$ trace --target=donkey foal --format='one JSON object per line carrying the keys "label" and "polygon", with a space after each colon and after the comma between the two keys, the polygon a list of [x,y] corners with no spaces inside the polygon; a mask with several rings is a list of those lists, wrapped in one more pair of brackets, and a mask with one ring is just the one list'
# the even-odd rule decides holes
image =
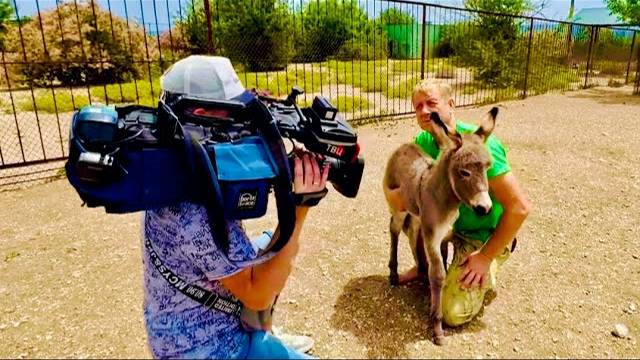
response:
{"label": "donkey foal", "polygon": [[[490,110],[482,124],[473,134],[458,134],[443,123],[436,112],[431,113],[435,139],[441,152],[439,160],[435,162],[429,157],[415,144],[405,144],[396,149],[388,161],[383,182],[383,188],[391,214],[390,226],[391,242],[389,267],[391,285],[398,285],[397,260],[397,248],[399,234],[401,230],[407,235],[418,266],[419,273],[428,273],[431,300],[430,311],[430,324],[433,328],[434,342],[439,345],[443,345],[445,339],[442,327],[442,318],[443,314],[441,300],[442,288],[446,273],[441,252],[442,242],[458,216],[458,208],[462,201],[479,215],[489,214],[492,206],[486,173],[491,164],[491,157],[484,144],[494,129],[498,108],[494,107]],[[406,209],[402,211],[394,210],[389,200],[391,190],[398,190]],[[425,250],[428,266],[424,264]]]}

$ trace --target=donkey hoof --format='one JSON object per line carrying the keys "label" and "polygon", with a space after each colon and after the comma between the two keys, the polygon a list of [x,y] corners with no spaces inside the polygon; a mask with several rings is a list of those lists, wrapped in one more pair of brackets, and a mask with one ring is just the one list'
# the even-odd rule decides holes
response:
{"label": "donkey hoof", "polygon": [[399,281],[399,276],[397,273],[393,273],[389,275],[389,279],[391,287],[392,286],[398,286],[400,282]]}
{"label": "donkey hoof", "polygon": [[446,340],[444,335],[439,335],[434,336],[434,343],[439,346],[442,346],[446,344]]}

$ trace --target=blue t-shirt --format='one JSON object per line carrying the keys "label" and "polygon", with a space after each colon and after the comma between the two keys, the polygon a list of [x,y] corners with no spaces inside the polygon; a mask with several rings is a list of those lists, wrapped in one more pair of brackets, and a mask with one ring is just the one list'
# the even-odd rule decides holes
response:
{"label": "blue t-shirt", "polygon": [[[208,309],[179,292],[167,282],[150,262],[149,254],[143,244],[144,282],[144,315],[149,344],[154,357],[159,358],[235,358],[244,356],[249,346],[249,334],[243,329],[239,318],[217,311]],[[266,257],[258,257],[258,248],[248,239],[240,221],[228,222],[229,238],[229,255],[218,249],[212,237],[205,208],[201,206],[188,203],[183,203],[176,206],[146,212],[144,218],[144,238],[149,240],[165,266],[183,279],[220,295],[234,299],[233,295],[220,284],[219,279],[235,274],[244,268],[266,260]]]}

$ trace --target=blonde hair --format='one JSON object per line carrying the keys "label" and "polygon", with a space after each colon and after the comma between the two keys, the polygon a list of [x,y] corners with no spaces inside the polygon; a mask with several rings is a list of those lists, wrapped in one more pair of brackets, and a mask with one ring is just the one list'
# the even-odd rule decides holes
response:
{"label": "blonde hair", "polygon": [[436,79],[424,79],[414,86],[412,97],[412,101],[418,93],[426,94],[435,91],[433,90],[438,90],[445,101],[449,100],[451,96],[451,89],[450,85],[446,82],[442,80]]}

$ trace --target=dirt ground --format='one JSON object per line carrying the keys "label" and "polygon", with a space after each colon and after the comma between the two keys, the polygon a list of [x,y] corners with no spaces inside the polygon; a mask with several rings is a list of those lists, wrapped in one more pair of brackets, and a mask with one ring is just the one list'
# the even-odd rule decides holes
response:
{"label": "dirt ground", "polygon": [[[356,199],[345,199],[334,191],[310,215],[303,231],[302,247],[295,268],[276,310],[276,323],[288,331],[309,334],[316,340],[314,355],[324,358],[417,358],[558,357],[599,358],[640,357],[640,248],[637,237],[640,230],[640,134],[640,98],[623,95],[628,89],[593,89],[562,95],[547,95],[503,103],[496,133],[508,147],[513,170],[536,206],[520,233],[518,247],[499,278],[498,296],[481,316],[465,327],[447,330],[447,345],[441,348],[432,344],[427,327],[428,289],[422,284],[391,288],[388,283],[388,214],[380,186],[386,160],[395,147],[412,138],[417,131],[413,119],[397,119],[358,128],[366,165],[360,193]],[[149,357],[142,315],[142,289],[140,229],[140,214],[106,215],[102,209],[86,209],[65,179],[20,190],[0,193],[0,358],[134,358]],[[275,224],[272,207],[269,216],[246,224],[253,234]],[[488,107],[457,110],[458,118],[477,122]],[[401,269],[412,265],[408,245],[403,240],[400,251]],[[630,330],[629,338],[622,339],[611,335],[616,323],[624,323]]]}

